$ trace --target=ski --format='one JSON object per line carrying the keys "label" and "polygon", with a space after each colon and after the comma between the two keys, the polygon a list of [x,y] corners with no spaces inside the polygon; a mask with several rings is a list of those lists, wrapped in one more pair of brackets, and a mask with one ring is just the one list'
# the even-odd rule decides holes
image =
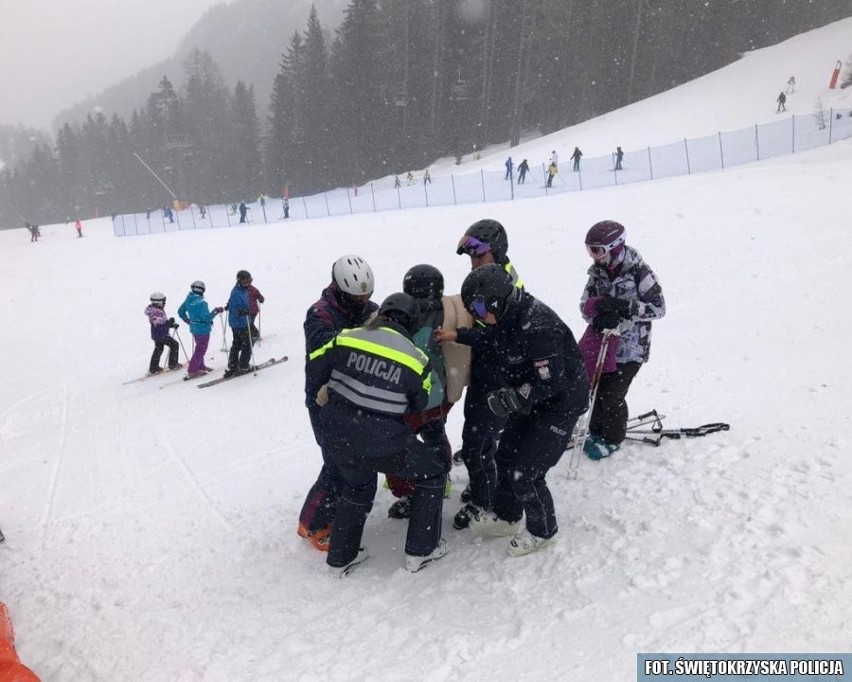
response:
{"label": "ski", "polygon": [[128,385],[141,382],[147,379],[162,376],[178,370],[183,369],[183,365],[174,369],[165,368],[160,372],[152,374],[153,373],[148,373],[140,377],[124,382],[123,381],[123,385]]}
{"label": "ski", "polygon": [[230,376],[221,376],[213,380],[198,384],[198,388],[204,388],[216,385],[239,377],[257,373],[257,371],[282,363],[288,360],[287,356],[277,359],[273,358],[257,365],[256,365],[251,369],[243,373]]}

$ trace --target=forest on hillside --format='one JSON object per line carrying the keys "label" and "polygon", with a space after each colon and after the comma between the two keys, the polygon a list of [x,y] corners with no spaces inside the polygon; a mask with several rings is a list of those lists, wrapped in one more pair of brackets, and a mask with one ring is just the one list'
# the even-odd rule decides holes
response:
{"label": "forest on hillside", "polygon": [[5,227],[159,208],[171,202],[170,189],[181,200],[202,204],[247,200],[261,195],[306,194],[425,166],[438,157],[462,155],[496,142],[518,143],[522,135],[551,132],[650,96],[724,66],[745,52],[851,15],[851,0],[685,0],[678,3],[654,0],[351,0],[334,35],[324,28],[312,8],[303,28],[284,40],[270,102],[256,102],[253,83],[226,83],[222,70],[207,51],[195,49],[185,58],[183,82],[176,85],[165,76],[145,104],[126,118],[107,112],[90,112],[85,121],[63,123],[53,142],[31,137],[32,153],[5,164],[0,172],[0,223]]}

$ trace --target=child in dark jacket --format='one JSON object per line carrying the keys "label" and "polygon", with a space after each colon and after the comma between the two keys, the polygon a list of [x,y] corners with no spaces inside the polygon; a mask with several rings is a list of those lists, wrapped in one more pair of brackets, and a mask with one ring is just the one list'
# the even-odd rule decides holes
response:
{"label": "child in dark jacket", "polygon": [[151,358],[149,368],[149,374],[155,374],[163,371],[160,362],[165,345],[169,347],[168,369],[173,370],[181,368],[182,364],[178,362],[178,356],[179,344],[175,339],[169,336],[169,329],[176,329],[178,325],[173,318],[167,318],[164,309],[166,301],[166,296],[159,292],[153,292],[150,297],[150,303],[144,311],[149,320],[151,328],[151,337],[155,345]]}

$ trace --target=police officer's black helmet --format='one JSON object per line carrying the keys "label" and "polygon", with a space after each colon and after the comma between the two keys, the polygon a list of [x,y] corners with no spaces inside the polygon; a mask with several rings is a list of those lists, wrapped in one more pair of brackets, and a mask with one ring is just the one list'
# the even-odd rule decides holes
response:
{"label": "police officer's black helmet", "polygon": [[506,262],[508,249],[508,239],[506,231],[499,221],[492,219],[481,219],[469,227],[460,241],[457,250],[457,254],[467,253],[469,256],[473,253],[482,254],[481,247],[477,246],[476,242],[486,245],[494,257],[495,261],[502,264]]}
{"label": "police officer's black helmet", "polygon": [[477,319],[483,320],[489,312],[494,314],[498,321],[503,318],[512,305],[520,298],[521,290],[516,287],[511,276],[500,266],[496,264],[490,264],[472,270],[467,276],[462,285],[461,296],[466,309]]}
{"label": "police officer's black helmet", "polygon": [[416,299],[438,299],[442,297],[444,288],[444,279],[442,273],[436,267],[426,264],[420,264],[414,266],[408,270],[404,276],[403,283],[403,288],[404,292]]}
{"label": "police officer's black helmet", "polygon": [[378,316],[383,317],[398,324],[411,333],[415,332],[419,310],[417,302],[413,297],[406,293],[399,292],[390,295],[383,301],[378,311]]}

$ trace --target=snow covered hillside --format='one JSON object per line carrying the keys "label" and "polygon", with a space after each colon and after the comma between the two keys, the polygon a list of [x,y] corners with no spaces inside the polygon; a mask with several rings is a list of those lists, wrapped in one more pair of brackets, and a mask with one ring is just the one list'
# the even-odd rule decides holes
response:
{"label": "snow covered hillside", "polygon": [[[849,651],[852,545],[852,365],[844,358],[850,332],[848,190],[852,140],[823,148],[721,172],[525,201],[413,210],[116,240],[109,220],[86,222],[79,240],[72,225],[45,226],[36,245],[23,230],[0,232],[4,368],[0,397],[0,526],[8,539],[0,547],[0,597],[13,615],[20,658],[46,681],[396,680],[635,680],[637,651],[765,652]],[[343,582],[328,579],[323,557],[295,535],[299,507],[321,464],[303,403],[303,314],[327,284],[332,260],[350,251],[366,257],[377,275],[377,300],[400,288],[403,273],[414,263],[429,262],[443,270],[449,291],[458,291],[470,264],[453,249],[468,224],[486,216],[500,219],[510,232],[510,253],[530,292],[551,305],[579,335],[584,330],[577,306],[589,261],[582,244],[587,227],[604,217],[619,220],[663,284],[669,314],[655,325],[651,359],[638,375],[628,401],[634,414],[657,408],[671,427],[729,421],[731,431],[652,447],[630,443],[609,460],[581,462],[578,481],[566,480],[567,456],[549,475],[560,524],[559,543],[546,551],[515,560],[506,555],[505,540],[482,539],[450,527],[467,474],[458,467],[443,518],[450,554],[414,576],[402,570],[405,523],[386,518],[391,494],[380,489],[364,535],[372,558]],[[144,309],[151,291],[164,291],[173,315],[194,279],[205,279],[210,304],[223,304],[238,269],[247,268],[266,297],[258,359],[289,355],[288,363],[202,391],[173,374],[122,385],[145,372],[151,349]],[[809,59],[839,31],[852,37],[852,19],[771,47],[777,69],[766,95],[751,99],[750,83],[767,78],[760,52],[737,64],[724,95],[690,84],[608,116],[644,131],[643,145],[687,134],[670,117],[702,98],[728,120],[758,121],[793,72],[801,84],[827,81],[835,56],[808,71]],[[221,329],[214,327],[208,364],[224,368]],[[596,120],[603,151],[624,131]],[[460,443],[461,408],[448,419],[451,441]]]}

